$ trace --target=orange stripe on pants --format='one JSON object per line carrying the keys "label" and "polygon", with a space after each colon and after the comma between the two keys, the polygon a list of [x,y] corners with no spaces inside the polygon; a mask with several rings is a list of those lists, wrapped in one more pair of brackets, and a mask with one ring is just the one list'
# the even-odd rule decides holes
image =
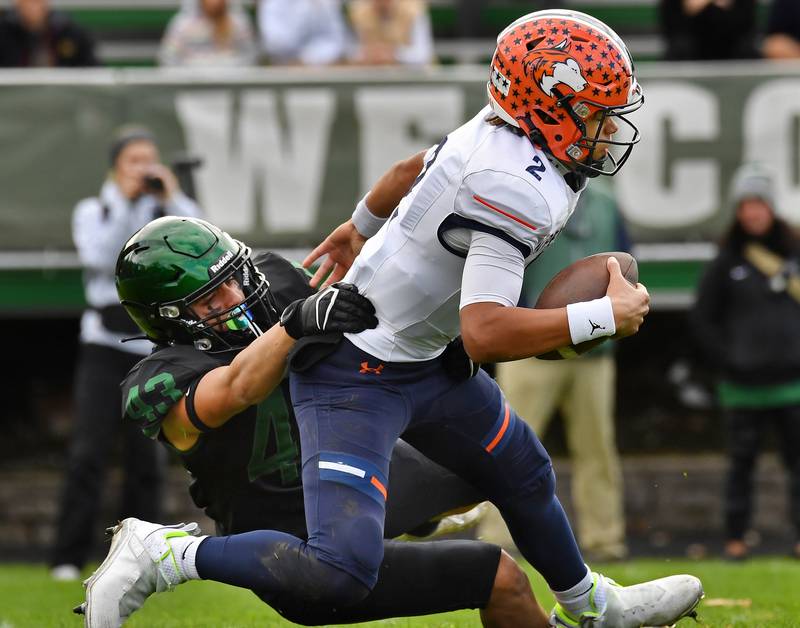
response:
{"label": "orange stripe on pants", "polygon": [[502,438],[504,434],[507,429],[509,423],[510,409],[508,403],[505,403],[505,414],[503,422],[500,429],[498,433],[492,441],[485,448],[487,452],[491,452],[496,446]]}
{"label": "orange stripe on pants", "polygon": [[372,485],[376,487],[383,496],[387,500],[388,494],[386,487],[374,476],[372,476],[370,481]]}

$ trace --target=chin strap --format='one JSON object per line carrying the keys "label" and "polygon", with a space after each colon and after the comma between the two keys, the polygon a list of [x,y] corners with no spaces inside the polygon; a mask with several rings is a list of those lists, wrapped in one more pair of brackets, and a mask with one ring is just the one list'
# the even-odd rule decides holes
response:
{"label": "chin strap", "polygon": [[575,171],[571,171],[564,175],[564,178],[566,182],[574,192],[578,192],[585,188],[588,175],[587,173]]}
{"label": "chin strap", "polygon": [[145,335],[141,335],[139,336],[127,337],[120,340],[120,343],[125,343],[138,340],[151,340]]}
{"label": "chin strap", "polygon": [[546,156],[551,164],[562,176],[569,187],[576,193],[582,190],[586,184],[587,177],[591,176],[588,172],[578,169],[571,168],[552,156],[549,152],[545,151]]}

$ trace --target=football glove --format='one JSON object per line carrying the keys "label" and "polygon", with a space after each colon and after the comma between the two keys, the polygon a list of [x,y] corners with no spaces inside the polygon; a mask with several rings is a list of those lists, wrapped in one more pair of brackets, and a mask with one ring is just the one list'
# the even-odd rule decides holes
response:
{"label": "football glove", "polygon": [[298,339],[304,336],[322,334],[328,332],[342,332],[357,333],[369,328],[375,328],[378,323],[373,305],[366,297],[359,295],[356,286],[348,283],[338,282],[312,296],[292,302],[283,312],[280,318],[280,324],[292,338]]}
{"label": "football glove", "polygon": [[447,374],[454,379],[459,380],[465,380],[475,376],[480,369],[480,363],[474,362],[469,356],[464,348],[461,336],[458,336],[447,345],[442,355],[442,364]]}

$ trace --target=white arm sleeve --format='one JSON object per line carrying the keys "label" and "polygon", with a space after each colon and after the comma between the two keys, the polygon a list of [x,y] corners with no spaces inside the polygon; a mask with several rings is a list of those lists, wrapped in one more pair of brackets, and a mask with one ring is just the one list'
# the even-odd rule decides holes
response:
{"label": "white arm sleeve", "polygon": [[525,261],[519,249],[501,238],[483,232],[471,231],[471,239],[462,277],[460,308],[473,303],[482,302],[493,302],[512,307],[518,303],[522,285]]}

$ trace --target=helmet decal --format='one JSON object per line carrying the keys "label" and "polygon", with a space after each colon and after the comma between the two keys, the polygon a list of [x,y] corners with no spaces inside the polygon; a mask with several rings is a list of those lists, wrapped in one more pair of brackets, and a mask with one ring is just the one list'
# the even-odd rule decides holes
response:
{"label": "helmet decal", "polygon": [[548,96],[553,97],[553,88],[559,84],[564,84],[571,88],[573,92],[578,93],[586,87],[587,81],[582,74],[579,63],[567,52],[569,42],[565,40],[553,48],[539,51],[528,54],[536,57],[531,63],[523,63],[525,73],[532,72],[538,87]]}
{"label": "helmet decal", "polygon": [[510,82],[507,77],[504,76],[497,67],[494,67],[491,74],[491,81],[494,86],[503,96],[507,96],[509,91]]}

